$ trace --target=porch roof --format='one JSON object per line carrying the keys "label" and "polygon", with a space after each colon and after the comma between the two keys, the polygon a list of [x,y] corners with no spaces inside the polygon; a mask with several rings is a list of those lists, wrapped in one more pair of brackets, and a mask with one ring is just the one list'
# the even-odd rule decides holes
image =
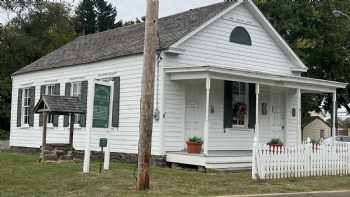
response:
{"label": "porch roof", "polygon": [[203,65],[205,66],[183,66],[165,67],[165,72],[170,74],[170,80],[179,80],[200,79],[204,79],[208,77],[212,79],[239,81],[251,83],[258,83],[267,85],[283,87],[292,88],[300,88],[304,92],[334,92],[338,88],[346,88],[347,83],[310,78],[298,76],[282,75],[268,73],[256,71],[250,71],[246,70],[227,67],[217,66]]}

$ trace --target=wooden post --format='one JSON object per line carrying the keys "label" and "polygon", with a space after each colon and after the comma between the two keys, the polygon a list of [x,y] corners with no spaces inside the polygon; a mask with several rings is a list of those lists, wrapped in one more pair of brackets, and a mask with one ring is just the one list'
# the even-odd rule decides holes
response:
{"label": "wooden post", "polygon": [[70,129],[69,140],[69,144],[71,147],[72,149],[73,147],[73,140],[74,130],[75,114],[71,113],[70,116]]}
{"label": "wooden post", "polygon": [[259,102],[260,88],[260,84],[258,83],[256,83],[256,88],[255,92],[256,96],[256,110],[255,117],[256,115],[255,122],[255,128],[253,142],[252,159],[252,179],[255,180],[258,178],[257,174],[258,174],[257,170],[256,153],[256,149],[258,144],[259,136]]}
{"label": "wooden post", "polygon": [[210,105],[209,107],[210,99],[210,95],[211,81],[210,77],[207,77],[206,80],[206,104],[205,116],[204,133],[204,154],[207,155],[208,155],[209,150],[208,152],[209,133],[209,111]]}
{"label": "wooden post", "polygon": [[45,161],[45,152],[46,144],[47,128],[47,116],[48,116],[47,112],[43,112],[43,127],[42,142],[42,146],[41,155],[42,153],[41,157],[42,155],[41,161]]}
{"label": "wooden post", "polygon": [[156,54],[157,32],[159,1],[157,0],[147,0],[147,11],[145,25],[144,55],[144,62],[142,82],[141,107],[140,118],[138,153],[138,166],[137,181],[136,190],[144,190],[149,189],[150,185],[150,174],[149,172],[151,156],[152,138],[153,117],[154,105],[154,84],[155,72]]}
{"label": "wooden post", "polygon": [[297,123],[298,131],[297,129],[298,133],[298,144],[302,144],[303,138],[302,134],[301,117],[302,116],[301,113],[301,89],[299,88],[297,88]]}

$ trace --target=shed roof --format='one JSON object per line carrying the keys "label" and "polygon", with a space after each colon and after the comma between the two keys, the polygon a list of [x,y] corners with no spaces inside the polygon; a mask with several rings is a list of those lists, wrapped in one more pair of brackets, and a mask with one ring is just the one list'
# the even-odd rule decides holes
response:
{"label": "shed roof", "polygon": [[[130,55],[143,53],[144,43],[144,23],[132,25],[118,28],[106,31],[79,37],[60,48],[15,72],[14,75],[43,70],[78,65]],[[159,48],[164,49],[169,47],[194,30],[221,12],[235,3],[235,1],[230,2],[223,2],[191,10],[184,12],[159,19],[159,32],[160,42]]]}
{"label": "shed roof", "polygon": [[85,107],[78,97],[64,96],[54,96],[42,95],[35,107],[34,108],[34,113],[41,113],[45,111],[55,114],[62,114],[77,113],[82,114],[86,113]]}

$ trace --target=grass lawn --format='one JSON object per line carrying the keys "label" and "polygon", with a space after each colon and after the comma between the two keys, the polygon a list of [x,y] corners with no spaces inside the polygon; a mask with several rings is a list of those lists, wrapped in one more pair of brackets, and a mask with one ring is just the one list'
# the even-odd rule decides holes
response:
{"label": "grass lawn", "polygon": [[333,177],[311,178],[303,180],[290,180],[263,182],[253,182],[250,178],[250,172],[231,173],[227,172],[209,172],[205,173],[156,167],[152,168],[151,190],[147,192],[136,192],[134,188],[135,184],[135,175],[134,177],[135,164],[112,163],[111,170],[98,176],[98,163],[93,163],[92,168],[93,172],[89,175],[85,175],[81,173],[82,163],[63,163],[59,164],[53,163],[37,163],[38,155],[27,155],[5,152],[0,152],[0,196],[48,196],[52,197],[57,196],[63,196],[67,197],[78,196],[194,196],[207,196],[260,193],[290,192],[328,190],[341,190],[350,188],[350,177]]}

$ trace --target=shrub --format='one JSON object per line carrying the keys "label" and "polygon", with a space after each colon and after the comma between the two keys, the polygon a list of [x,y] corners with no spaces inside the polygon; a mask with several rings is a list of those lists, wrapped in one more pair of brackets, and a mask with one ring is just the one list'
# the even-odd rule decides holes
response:
{"label": "shrub", "polygon": [[4,130],[0,129],[0,140],[7,140],[9,137],[9,132]]}
{"label": "shrub", "polygon": [[192,136],[194,137],[189,138],[189,142],[198,143],[203,143],[203,142],[202,138],[201,138],[197,136]]}

